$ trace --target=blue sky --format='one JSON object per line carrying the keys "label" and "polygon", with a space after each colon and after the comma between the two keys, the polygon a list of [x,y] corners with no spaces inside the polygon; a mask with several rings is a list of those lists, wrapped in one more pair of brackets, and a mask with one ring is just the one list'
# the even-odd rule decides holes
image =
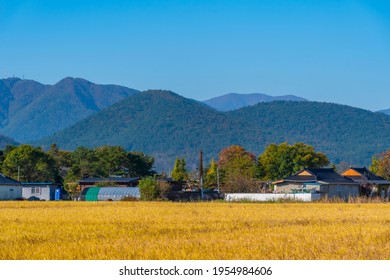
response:
{"label": "blue sky", "polygon": [[37,1],[0,0],[0,75],[24,77],[48,84],[54,84],[66,76],[81,77],[96,83],[118,84],[141,90],[154,89],[169,89],[186,97],[202,100],[231,92],[244,93],[262,92],[272,95],[294,94],[311,100],[334,102],[374,110],[390,108],[390,5],[383,1],[304,0],[212,1],[169,0],[151,1],[83,1],[79,0]]}

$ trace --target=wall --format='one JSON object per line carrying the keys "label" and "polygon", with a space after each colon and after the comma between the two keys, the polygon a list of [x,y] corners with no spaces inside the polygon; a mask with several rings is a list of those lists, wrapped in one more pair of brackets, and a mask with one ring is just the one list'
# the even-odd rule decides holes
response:
{"label": "wall", "polygon": [[13,200],[22,198],[22,186],[0,186],[0,200]]}
{"label": "wall", "polygon": [[301,188],[303,184],[302,183],[284,182],[276,185],[275,186],[276,193],[281,193],[283,194],[288,193],[292,193],[292,190],[295,189]]}
{"label": "wall", "polygon": [[328,197],[331,198],[339,198],[346,199],[349,197],[354,197],[359,196],[359,186],[357,185],[329,185],[328,190]]}
{"label": "wall", "polygon": [[321,195],[322,194],[310,193],[303,193],[291,194],[261,193],[257,194],[245,193],[231,193],[225,195],[225,200],[230,201],[248,200],[255,201],[271,201],[281,199],[291,199],[305,201],[314,201],[320,199]]}
{"label": "wall", "polygon": [[32,193],[32,187],[28,186],[30,187],[23,187],[22,194],[23,198],[28,199],[50,200],[53,200],[54,193],[52,192],[56,190],[53,187],[53,190],[49,187],[44,186],[46,187],[38,186],[34,187],[36,191],[38,187],[39,188],[39,192],[38,193],[36,192]]}

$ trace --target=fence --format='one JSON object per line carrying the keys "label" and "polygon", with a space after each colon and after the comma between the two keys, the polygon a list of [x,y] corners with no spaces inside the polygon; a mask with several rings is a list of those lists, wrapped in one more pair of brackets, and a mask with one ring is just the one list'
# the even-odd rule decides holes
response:
{"label": "fence", "polygon": [[289,199],[303,201],[314,201],[320,199],[321,195],[322,194],[314,193],[292,193],[286,194],[264,193],[254,193],[256,194],[248,193],[229,193],[225,195],[225,200],[228,201],[238,201],[242,200],[257,201],[273,201],[285,199]]}

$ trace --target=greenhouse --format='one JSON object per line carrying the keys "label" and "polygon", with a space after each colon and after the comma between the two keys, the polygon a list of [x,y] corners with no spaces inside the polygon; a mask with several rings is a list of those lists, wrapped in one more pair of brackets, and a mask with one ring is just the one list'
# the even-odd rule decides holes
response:
{"label": "greenhouse", "polygon": [[119,201],[126,197],[130,197],[139,198],[140,196],[139,187],[91,187],[84,189],[81,195],[81,200],[84,201]]}

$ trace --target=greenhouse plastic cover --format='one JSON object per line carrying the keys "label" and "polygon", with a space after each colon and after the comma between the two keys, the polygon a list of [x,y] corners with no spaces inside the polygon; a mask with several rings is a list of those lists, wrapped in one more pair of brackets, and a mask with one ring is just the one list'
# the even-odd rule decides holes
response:
{"label": "greenhouse plastic cover", "polygon": [[139,188],[137,187],[102,187],[99,192],[98,195],[98,201],[105,201],[109,200],[118,201],[125,197],[132,197],[139,198],[140,196]]}

